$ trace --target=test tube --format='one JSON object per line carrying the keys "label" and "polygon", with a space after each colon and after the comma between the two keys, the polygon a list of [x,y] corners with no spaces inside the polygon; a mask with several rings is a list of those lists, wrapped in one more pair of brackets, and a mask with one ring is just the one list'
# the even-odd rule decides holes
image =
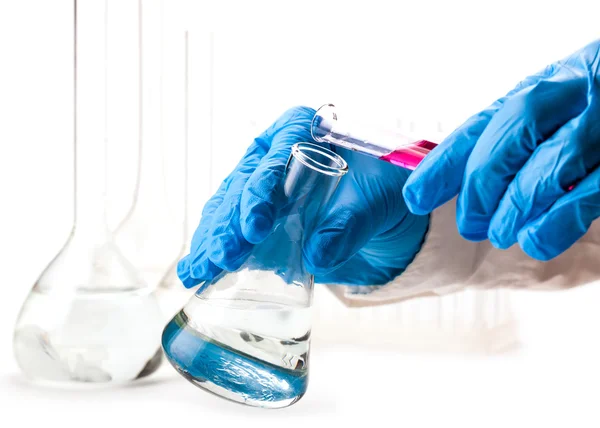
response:
{"label": "test tube", "polygon": [[365,154],[410,170],[414,170],[430,151],[437,147],[436,143],[423,139],[414,139],[392,131],[385,130],[347,119],[340,120],[336,107],[332,104],[325,104],[317,110],[311,124],[311,135],[316,142],[328,143]]}

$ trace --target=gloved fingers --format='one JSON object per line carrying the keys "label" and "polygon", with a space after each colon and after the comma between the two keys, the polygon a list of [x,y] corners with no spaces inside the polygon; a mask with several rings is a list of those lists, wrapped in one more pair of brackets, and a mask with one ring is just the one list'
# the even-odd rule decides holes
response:
{"label": "gloved fingers", "polygon": [[[216,193],[204,206],[201,219],[192,239],[190,254],[180,260],[177,267],[178,276],[184,285],[189,288],[205,281],[211,280],[222,271],[225,266],[229,266],[226,256],[230,254],[229,250],[237,245],[239,249],[245,249],[245,245],[239,242],[236,232],[235,221],[228,220],[236,215],[228,211],[235,207],[236,189],[239,197],[239,189],[266,153],[268,148],[263,139],[264,134],[255,139],[229,176],[224,180]],[[214,241],[213,236],[217,227],[220,234],[218,240]],[[221,245],[221,248],[213,249],[212,244]],[[226,226],[229,221],[232,227],[228,229]],[[233,258],[239,258],[241,252]],[[229,239],[234,243],[228,243]]]}
{"label": "gloved fingers", "polygon": [[183,258],[178,265],[178,274],[185,285],[190,287],[204,281],[213,279],[223,269],[231,271],[239,268],[253,247],[242,235],[240,221],[240,202],[245,184],[263,158],[269,151],[280,130],[286,126],[288,121],[303,109],[290,109],[271,126],[254,140],[244,156],[223,183],[217,193],[205,206],[200,224],[197,229],[192,240],[192,248],[190,254]]}
{"label": "gloved fingers", "polygon": [[193,262],[191,253],[185,256],[177,263],[177,274],[185,288],[192,288],[201,283],[206,281],[210,281],[222,272],[222,269],[217,266],[209,260],[205,255],[205,249],[201,250],[202,253],[198,259],[203,260],[201,263]]}
{"label": "gloved fingers", "polygon": [[224,181],[218,190],[205,205],[202,212],[202,216],[199,224],[195,231],[192,239],[190,253],[181,259],[177,265],[177,274],[183,284],[187,288],[191,288],[204,281],[213,279],[222,270],[212,263],[207,256],[207,252],[209,240],[209,231],[212,224],[214,212],[221,204],[226,193],[228,182]]}
{"label": "gloved fingers", "polygon": [[543,261],[550,260],[564,252],[586,233],[594,220],[600,217],[600,168],[597,168],[568,193],[563,196],[546,212],[536,219],[527,223],[518,233],[518,241],[523,251],[531,257]]}
{"label": "gloved fingers", "polygon": [[268,236],[275,222],[278,210],[283,202],[283,191],[282,187],[285,170],[293,144],[301,142],[312,142],[310,131],[310,125],[316,110],[306,107],[297,107],[286,111],[278,121],[279,125],[268,136],[270,149],[250,176],[246,183],[242,193],[240,209],[241,219],[241,230],[244,238],[253,245],[261,242]]}
{"label": "gloved fingers", "polygon": [[243,186],[245,183],[244,177],[239,177],[229,190],[223,202],[215,213],[215,218],[209,235],[211,239],[208,245],[208,249],[207,254],[210,261],[220,268],[229,271],[236,271],[243,263],[252,250],[253,246],[242,236],[240,221],[240,202]]}
{"label": "gloved fingers", "polygon": [[[490,121],[472,151],[466,164],[463,180],[457,203],[457,224],[459,232],[464,238],[475,241],[487,239],[491,220],[510,183],[532,155],[539,144],[545,145],[544,141],[570,120],[580,114],[586,107],[587,80],[583,77],[564,81],[543,80],[523,90],[506,100]],[[539,172],[535,173],[539,177]]]}
{"label": "gloved fingers", "polygon": [[494,106],[473,116],[453,132],[421,161],[419,165],[408,178],[403,190],[403,196],[410,211],[415,214],[420,215],[428,214],[436,208],[453,198],[459,191],[465,166],[468,158],[479,137],[498,108],[498,106]]}
{"label": "gloved fingers", "polygon": [[600,164],[600,130],[596,124],[597,113],[588,110],[583,114],[572,120],[549,139],[539,146],[526,164],[510,184],[491,221],[488,236],[494,246],[505,249],[517,242],[517,234],[526,223],[535,219],[550,207],[568,191],[569,187],[582,180]]}
{"label": "gloved fingers", "polygon": [[242,233],[240,219],[240,206],[243,190],[248,180],[260,162],[263,156],[255,156],[249,160],[230,177],[226,193],[221,204],[215,211],[208,235],[209,240],[206,254],[211,262],[220,268],[229,271],[235,271],[241,266],[251,251],[253,247],[244,237]]}
{"label": "gloved fingers", "polygon": [[468,159],[479,138],[486,128],[491,119],[502,106],[506,100],[523,90],[556,73],[558,69],[557,65],[552,65],[528,77],[515,86],[508,94],[494,102],[490,107],[471,117],[451,134],[430,153],[426,157],[409,177],[403,189],[403,196],[410,211],[415,214],[420,215],[428,214],[438,207],[449,201],[459,193]]}

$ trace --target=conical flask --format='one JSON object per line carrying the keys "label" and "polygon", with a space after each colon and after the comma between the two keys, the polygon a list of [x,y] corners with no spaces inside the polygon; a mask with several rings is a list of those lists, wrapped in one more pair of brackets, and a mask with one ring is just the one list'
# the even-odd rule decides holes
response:
{"label": "conical flask", "polygon": [[286,407],[298,401],[305,393],[308,383],[313,278],[305,268],[302,255],[305,232],[312,228],[321,208],[335,191],[340,179],[348,170],[346,162],[335,153],[311,143],[300,143],[293,146],[284,178],[279,190],[285,203],[281,208],[272,232],[262,243],[255,246],[243,265],[236,272],[223,272],[212,281],[204,283],[181,311],[168,323],[163,332],[162,345],[168,360],[180,374],[197,386],[227,399],[253,406],[269,408]]}
{"label": "conical flask", "polygon": [[118,57],[109,55],[109,29],[122,25],[120,37],[126,37],[130,23],[126,19],[129,13],[134,20],[137,13],[131,2],[112,2],[114,8],[108,8],[108,0],[74,0],[74,7],[74,173],[74,224],[68,241],[39,277],[21,310],[14,332],[14,351],[17,362],[23,372],[34,380],[56,382],[126,382],[148,375],[157,369],[161,360],[160,333],[164,325],[156,298],[134,268],[123,256],[113,242],[106,223],[105,207],[106,171],[106,146],[111,125],[107,119],[108,103],[120,103],[118,91],[109,94],[107,84],[112,65],[118,70],[117,75],[125,73]]}

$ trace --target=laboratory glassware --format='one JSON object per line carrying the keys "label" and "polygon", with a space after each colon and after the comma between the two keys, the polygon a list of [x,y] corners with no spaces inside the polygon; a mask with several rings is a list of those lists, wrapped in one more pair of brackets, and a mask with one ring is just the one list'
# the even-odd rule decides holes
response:
{"label": "laboratory glassware", "polygon": [[[168,148],[170,154],[176,153],[182,143],[182,134],[179,129],[175,133],[170,122],[168,129],[165,123],[164,109],[168,108],[182,115],[182,90],[171,86],[168,101],[164,93],[164,72],[163,11],[162,2],[143,2],[139,0],[138,80],[138,107],[139,113],[137,117],[138,148],[137,179],[132,205],[129,211],[113,231],[114,240],[124,255],[136,268],[150,287],[156,287],[174,262],[176,262],[183,240],[174,210],[168,200],[166,154]],[[183,121],[181,116],[174,124],[182,129]],[[180,84],[183,73],[177,76],[177,86],[184,87]],[[178,74],[182,68],[179,63],[175,66]]]}
{"label": "laboratory glassware", "polygon": [[303,262],[302,251],[304,236],[313,228],[321,207],[328,201],[348,167],[345,161],[333,152],[311,143],[301,143],[293,145],[280,190],[283,202],[272,232],[266,240],[255,246],[244,264],[235,272],[223,272],[211,281],[205,282],[185,306],[164,329],[162,342],[166,357],[181,375],[197,386],[232,401],[263,408],[281,408],[295,403],[304,395],[308,385],[311,324],[311,309],[314,279],[307,271]]}
{"label": "laboratory glassware", "polygon": [[[189,231],[190,229],[188,224],[189,218],[189,117],[189,34],[185,30],[184,37],[184,137],[184,153],[183,157],[184,161],[183,176],[183,199],[182,244],[178,255],[159,282],[156,289],[156,293],[162,311],[166,318],[165,322],[169,321],[181,308],[194,292],[194,289],[191,290],[184,288],[177,274],[177,266],[179,259],[189,252],[189,246],[188,242],[192,240]],[[210,178],[209,176],[209,188],[211,188]],[[212,143],[209,138],[209,143]]]}
{"label": "laboratory glassware", "polygon": [[[108,29],[129,33],[128,12],[134,19],[136,10],[126,7],[126,2],[112,2],[91,0],[74,0],[74,7],[74,218],[73,227],[65,245],[40,275],[22,308],[14,330],[14,353],[19,366],[27,376],[39,381],[100,383],[107,382],[126,382],[149,375],[158,368],[161,360],[160,335],[163,325],[157,300],[136,270],[115,245],[108,230],[106,219],[106,151],[111,125],[108,116],[109,104],[122,102],[119,95],[108,91],[108,76],[112,66],[122,71],[122,64],[111,55]],[[121,39],[117,45],[124,46]]]}
{"label": "laboratory glassware", "polygon": [[328,143],[365,154],[410,170],[414,170],[427,154],[438,145],[434,142],[424,139],[415,139],[390,130],[385,130],[369,124],[363,121],[340,115],[337,108],[332,104],[325,104],[317,110],[311,124],[311,135],[317,142]]}

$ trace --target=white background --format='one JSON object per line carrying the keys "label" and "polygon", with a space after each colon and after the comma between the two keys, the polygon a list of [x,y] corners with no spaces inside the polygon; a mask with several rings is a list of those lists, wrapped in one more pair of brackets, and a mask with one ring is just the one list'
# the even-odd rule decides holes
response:
{"label": "white background", "polygon": [[[0,426],[60,423],[66,426],[218,424],[273,425],[339,424],[351,422],[424,426],[528,426],[599,426],[598,399],[600,348],[598,340],[600,290],[596,284],[559,294],[512,293],[522,347],[504,354],[487,357],[413,354],[369,349],[317,348],[313,351],[310,388],[306,396],[294,407],[273,413],[234,405],[201,392],[168,370],[138,385],[113,389],[65,391],[34,386],[21,377],[12,358],[12,330],[20,307],[38,275],[63,244],[72,222],[71,1],[0,0],[0,183],[2,198],[0,217],[0,266],[3,284],[0,305]],[[192,158],[190,224],[195,225],[203,203],[240,157],[253,137],[291,105],[306,104],[316,107],[326,101],[362,109],[392,124],[443,122],[446,131],[512,88],[518,80],[598,37],[599,6],[593,1],[544,2],[538,1],[472,2],[457,0],[450,2],[432,1],[362,2],[355,9],[346,2],[246,2],[238,4],[168,1],[173,12],[167,49],[172,56],[167,72],[177,76],[184,28],[190,32],[190,148]],[[109,187],[113,223],[124,213],[134,185],[130,168],[135,145],[121,146]],[[214,31],[213,140],[209,141],[209,31]],[[174,199],[179,198],[176,178],[169,185]],[[181,108],[181,99],[170,99],[174,108]]]}

